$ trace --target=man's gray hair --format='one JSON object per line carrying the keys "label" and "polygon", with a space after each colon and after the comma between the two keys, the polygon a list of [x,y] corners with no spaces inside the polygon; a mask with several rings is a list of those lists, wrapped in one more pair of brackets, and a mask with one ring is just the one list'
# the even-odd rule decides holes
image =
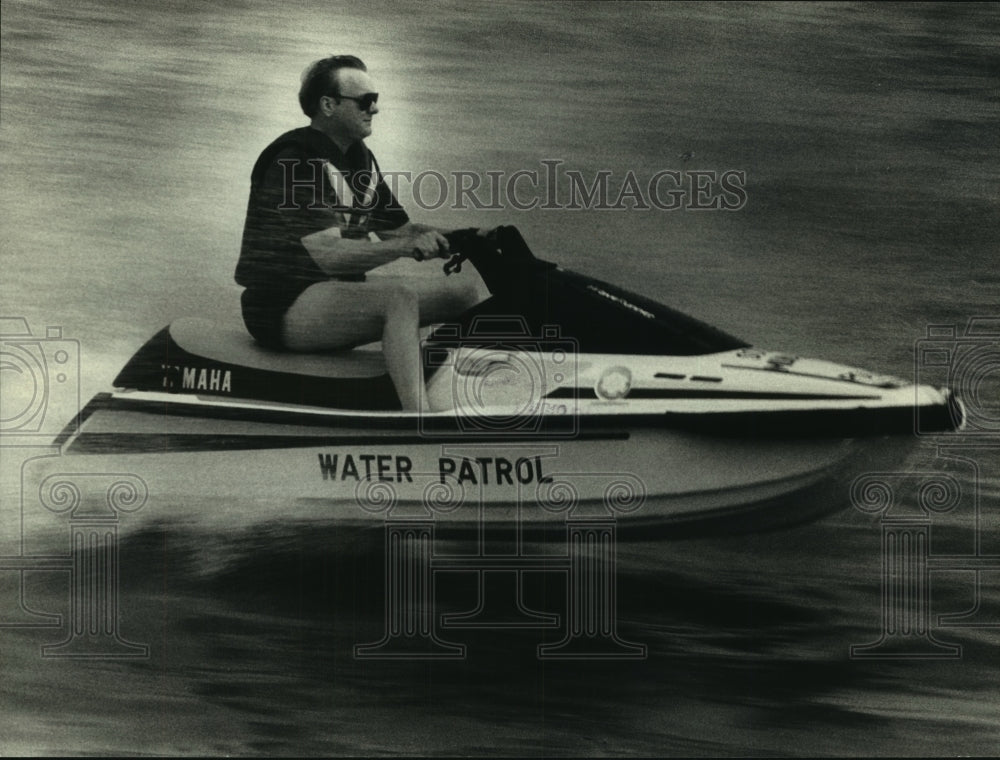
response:
{"label": "man's gray hair", "polygon": [[315,61],[302,73],[302,83],[299,93],[299,102],[304,113],[311,118],[316,114],[320,97],[325,95],[336,94],[338,90],[334,74],[342,68],[351,68],[367,72],[365,64],[357,57],[350,55],[332,55],[326,58]]}

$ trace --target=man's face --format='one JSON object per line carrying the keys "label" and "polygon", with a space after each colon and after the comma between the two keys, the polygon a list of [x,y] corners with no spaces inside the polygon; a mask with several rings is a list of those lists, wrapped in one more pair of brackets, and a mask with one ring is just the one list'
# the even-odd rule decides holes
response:
{"label": "man's face", "polygon": [[346,141],[354,142],[364,139],[372,133],[372,118],[378,111],[377,105],[373,104],[366,110],[361,110],[359,102],[347,98],[357,98],[376,91],[371,79],[366,72],[355,69],[340,69],[335,75],[338,79],[339,85],[334,89],[344,97],[337,102],[331,98],[329,102],[330,112],[329,122],[333,131]]}

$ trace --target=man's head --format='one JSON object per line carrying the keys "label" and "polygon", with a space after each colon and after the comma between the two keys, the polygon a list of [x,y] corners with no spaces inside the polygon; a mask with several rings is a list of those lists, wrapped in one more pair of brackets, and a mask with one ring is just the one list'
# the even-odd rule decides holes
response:
{"label": "man's head", "polygon": [[371,120],[379,110],[370,96],[376,94],[364,63],[354,56],[342,55],[322,59],[311,64],[303,74],[299,97],[300,104],[305,114],[311,118],[313,126],[328,134],[343,148],[368,136],[372,133]]}

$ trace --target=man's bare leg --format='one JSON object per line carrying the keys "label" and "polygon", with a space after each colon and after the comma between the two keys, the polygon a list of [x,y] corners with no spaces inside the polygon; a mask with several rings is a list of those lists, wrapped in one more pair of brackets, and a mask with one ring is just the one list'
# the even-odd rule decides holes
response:
{"label": "man's bare leg", "polygon": [[400,260],[370,271],[367,283],[386,283],[397,282],[416,293],[420,302],[420,322],[422,326],[454,320],[458,315],[489,297],[489,293],[472,264],[466,264],[460,272],[445,276],[441,272],[442,262],[426,262],[418,263],[407,260]]}
{"label": "man's bare leg", "polygon": [[415,293],[397,281],[352,283],[328,281],[312,285],[300,295],[285,315],[283,335],[285,344],[291,351],[316,352],[348,349],[361,344],[382,340],[387,368],[405,411],[426,410],[422,365],[419,348],[419,299]]}

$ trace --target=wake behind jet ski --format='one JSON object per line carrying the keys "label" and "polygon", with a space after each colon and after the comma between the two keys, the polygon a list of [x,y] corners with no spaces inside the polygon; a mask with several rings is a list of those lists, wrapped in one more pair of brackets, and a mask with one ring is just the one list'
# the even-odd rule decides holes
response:
{"label": "wake behind jet ski", "polygon": [[155,459],[157,479],[150,492],[250,493],[288,501],[321,499],[333,520],[380,524],[387,509],[410,505],[439,512],[436,519],[459,525],[511,522],[528,525],[558,524],[587,506],[618,516],[623,525],[667,527],[707,520],[761,527],[800,521],[830,508],[828,483],[835,483],[845,503],[851,466],[874,471],[904,454],[918,418],[922,433],[955,429],[962,421],[962,407],[950,392],[842,365],[763,350],[650,299],[537,259],[514,227],[503,227],[484,239],[471,230],[452,233],[448,271],[471,264],[484,280],[491,296],[450,324],[435,328],[422,347],[432,413],[403,412],[378,351],[361,349],[329,355],[296,355],[260,348],[243,332],[192,319],[178,320],[155,335],[124,367],[111,392],[98,394],[58,439],[64,453],[99,466],[135,467]]}

